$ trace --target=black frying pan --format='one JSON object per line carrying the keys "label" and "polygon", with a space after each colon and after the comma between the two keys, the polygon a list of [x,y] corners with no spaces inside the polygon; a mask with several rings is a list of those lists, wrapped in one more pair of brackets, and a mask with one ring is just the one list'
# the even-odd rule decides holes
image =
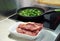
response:
{"label": "black frying pan", "polygon": [[[42,8],[34,7],[23,7],[25,8],[20,8],[17,12],[18,18],[20,21],[27,22],[38,22],[42,23],[44,20],[44,19],[43,15],[45,12],[46,11]],[[43,13],[42,15],[38,16],[32,17],[23,16],[19,15],[19,11],[21,11],[25,9],[31,9],[34,8],[42,11]]]}

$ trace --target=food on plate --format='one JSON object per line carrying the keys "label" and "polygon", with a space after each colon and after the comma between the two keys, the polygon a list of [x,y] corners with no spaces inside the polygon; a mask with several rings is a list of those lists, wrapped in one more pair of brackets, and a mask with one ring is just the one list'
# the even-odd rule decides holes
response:
{"label": "food on plate", "polygon": [[42,15],[43,12],[41,10],[34,8],[32,9],[25,9],[20,11],[19,14],[19,15],[24,16],[31,17],[38,16]]}
{"label": "food on plate", "polygon": [[42,29],[43,25],[42,23],[29,22],[27,22],[23,23],[19,24],[19,25],[16,29],[18,33],[27,34],[27,35],[36,36],[41,29]]}
{"label": "food on plate", "polygon": [[60,0],[38,0],[38,3],[45,4],[51,5],[60,6]]}

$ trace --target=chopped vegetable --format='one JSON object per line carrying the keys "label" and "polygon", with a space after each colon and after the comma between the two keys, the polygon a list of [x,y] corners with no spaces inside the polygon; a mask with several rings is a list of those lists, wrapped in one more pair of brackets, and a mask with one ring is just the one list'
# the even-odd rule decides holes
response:
{"label": "chopped vegetable", "polygon": [[24,16],[31,17],[38,16],[42,15],[42,11],[38,9],[25,9],[21,11],[19,11],[19,15]]}

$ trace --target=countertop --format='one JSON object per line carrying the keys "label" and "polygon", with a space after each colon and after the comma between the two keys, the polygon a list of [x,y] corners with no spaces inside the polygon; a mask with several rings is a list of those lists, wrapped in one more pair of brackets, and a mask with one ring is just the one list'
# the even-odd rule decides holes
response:
{"label": "countertop", "polygon": [[8,17],[1,15],[0,16],[0,21],[5,19],[6,18]]}
{"label": "countertop", "polygon": [[0,41],[13,41],[13,40],[8,38],[9,33],[8,29],[12,24],[16,23],[16,22],[12,20],[6,19],[7,20],[0,21]]}
{"label": "countertop", "polygon": [[[12,35],[10,35],[9,30],[8,30],[10,26],[16,23],[16,21],[9,19],[5,19],[7,20],[0,21],[0,41],[19,41],[17,40],[22,41],[41,41],[39,40],[44,41],[54,41],[57,35],[52,31],[51,32],[47,30],[48,31],[43,33],[45,33],[45,37],[43,39],[39,39],[39,38],[35,40],[29,40],[16,37]],[[53,35],[53,33],[54,33],[54,34]]]}

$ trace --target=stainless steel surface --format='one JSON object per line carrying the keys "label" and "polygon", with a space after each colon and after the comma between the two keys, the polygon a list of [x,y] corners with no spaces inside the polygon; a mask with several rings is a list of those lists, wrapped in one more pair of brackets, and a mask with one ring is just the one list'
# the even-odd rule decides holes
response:
{"label": "stainless steel surface", "polygon": [[1,15],[0,13],[0,21],[3,21],[17,14],[15,12],[14,14],[7,16]]}
{"label": "stainless steel surface", "polygon": [[0,15],[0,21],[1,21],[7,18],[6,16]]}
{"label": "stainless steel surface", "polygon": [[60,24],[59,24],[55,31],[56,34],[58,35],[60,32]]}
{"label": "stainless steel surface", "polygon": [[16,8],[16,0],[0,0],[0,11],[2,11],[11,10]]}
{"label": "stainless steel surface", "polygon": [[12,10],[17,8],[16,1],[17,0],[0,0],[0,21],[5,19],[11,15],[13,14],[11,14],[7,16],[5,16],[9,13],[6,13],[7,11]]}
{"label": "stainless steel surface", "polygon": [[0,22],[0,41],[15,41],[12,39],[8,38],[8,35],[9,33],[8,29],[12,24],[17,23],[15,21],[8,19],[5,20]]}
{"label": "stainless steel surface", "polygon": [[24,7],[34,6],[35,0],[16,0],[17,4],[17,9]]}
{"label": "stainless steel surface", "polygon": [[60,41],[60,32],[59,34],[55,40],[56,41]]}
{"label": "stainless steel surface", "polygon": [[44,41],[54,41],[56,37],[56,34],[52,31],[47,30],[43,32],[45,33],[45,35],[43,39],[40,39],[40,38],[35,41],[41,41],[39,40]]}
{"label": "stainless steel surface", "polygon": [[[0,39],[1,39],[1,41],[8,41],[9,40],[9,41],[18,41],[18,40],[14,40],[14,38],[13,37],[15,37],[15,39],[20,39],[19,41],[29,41],[29,40],[21,39],[21,38],[18,38],[14,36],[11,37],[10,36],[8,37],[9,34],[9,30],[8,30],[10,26],[11,26],[17,22],[13,20],[7,19],[6,20],[0,22],[0,31],[1,32],[0,35],[1,35],[1,38]],[[54,41],[56,39],[57,36],[57,33],[54,32],[54,31],[50,31],[48,30],[46,32],[44,32],[45,33],[45,37],[43,39],[41,39],[41,41],[50,41],[51,40],[51,41]],[[40,38],[37,39],[36,41],[40,41]],[[58,32],[57,29],[56,32]],[[10,37],[10,38],[9,37]],[[3,38],[4,38],[4,39]],[[13,39],[12,38],[13,38]]]}

